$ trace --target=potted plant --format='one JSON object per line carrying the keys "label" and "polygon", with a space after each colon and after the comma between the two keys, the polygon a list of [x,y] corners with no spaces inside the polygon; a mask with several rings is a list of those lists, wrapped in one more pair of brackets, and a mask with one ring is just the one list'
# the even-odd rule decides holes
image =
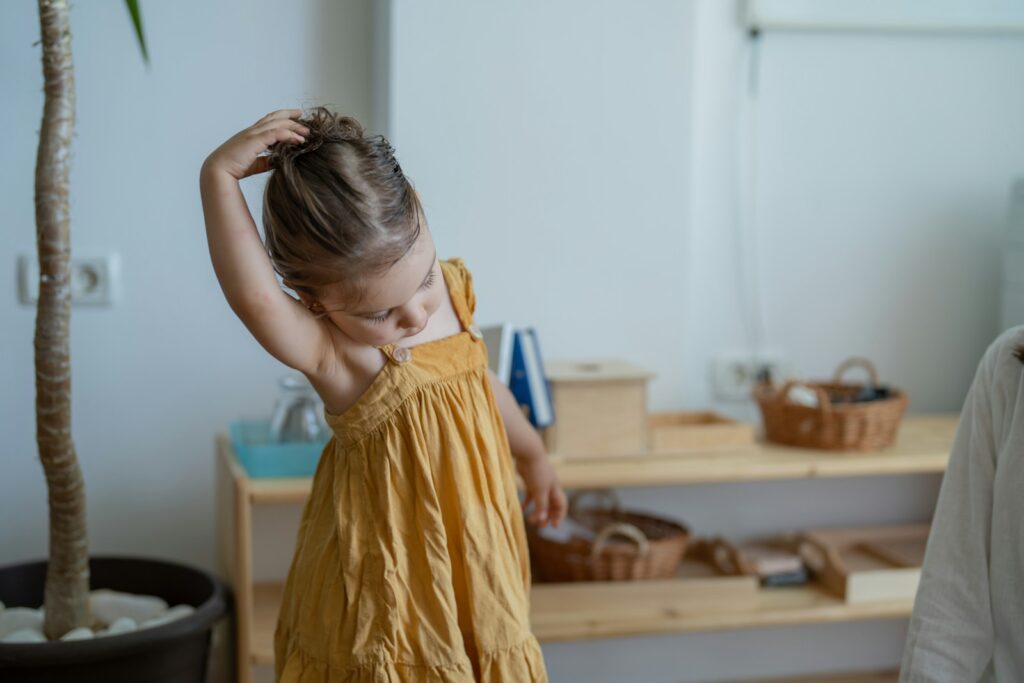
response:
{"label": "potted plant", "polygon": [[[83,482],[71,435],[69,331],[70,309],[69,185],[70,153],[75,114],[75,97],[68,0],[39,0],[45,100],[35,173],[35,207],[40,277],[35,336],[37,442],[49,492],[49,559],[0,568],[0,623],[9,642],[0,642],[0,681],[203,681],[213,623],[226,613],[225,592],[220,582],[206,572],[169,562],[130,558],[89,558]],[[142,605],[153,625],[124,633],[106,626],[100,638],[91,636],[91,627],[104,622],[99,605],[106,613],[117,600]],[[126,0],[144,58],[148,61],[137,0]],[[33,627],[17,628],[39,617],[29,609],[44,605],[42,620],[43,642],[33,642]],[[121,592],[153,597],[131,599]],[[178,614],[171,614],[166,605],[177,605]],[[130,625],[123,616],[120,629],[130,629]],[[90,589],[107,589],[91,596]]]}

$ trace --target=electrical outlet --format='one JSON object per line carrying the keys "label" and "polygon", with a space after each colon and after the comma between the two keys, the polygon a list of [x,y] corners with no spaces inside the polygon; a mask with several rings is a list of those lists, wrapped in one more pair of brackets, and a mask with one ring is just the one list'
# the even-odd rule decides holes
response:
{"label": "electrical outlet", "polygon": [[[118,254],[112,252],[88,254],[81,256],[73,256],[71,260],[69,281],[72,305],[104,306],[113,304],[119,299],[120,287],[120,260]],[[39,267],[36,255],[22,254],[18,260],[19,288],[19,297],[23,305],[35,305],[38,300],[39,288]]]}
{"label": "electrical outlet", "polygon": [[723,401],[745,401],[750,399],[752,391],[760,376],[766,372],[775,382],[788,374],[788,367],[777,355],[767,354],[757,355],[737,353],[717,356],[712,361],[712,388],[715,399]]}

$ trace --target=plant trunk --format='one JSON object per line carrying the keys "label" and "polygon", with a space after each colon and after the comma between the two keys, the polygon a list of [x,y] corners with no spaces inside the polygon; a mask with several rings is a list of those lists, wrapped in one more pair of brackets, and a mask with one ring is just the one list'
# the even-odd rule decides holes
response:
{"label": "plant trunk", "polygon": [[50,535],[45,597],[45,633],[49,639],[57,639],[73,628],[89,625],[88,587],[89,583],[87,534],[83,480],[71,438],[69,325],[70,317],[69,173],[75,101],[68,0],[39,0],[45,100],[35,174],[35,206],[40,278],[34,345],[35,349],[37,443],[48,486]]}

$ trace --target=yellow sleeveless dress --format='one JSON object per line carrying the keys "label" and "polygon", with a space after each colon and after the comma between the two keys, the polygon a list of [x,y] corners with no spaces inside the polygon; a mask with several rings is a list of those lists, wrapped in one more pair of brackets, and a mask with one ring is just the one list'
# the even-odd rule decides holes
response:
{"label": "yellow sleeveless dress", "polygon": [[322,454],[304,510],[275,633],[275,672],[282,683],[494,682],[523,683],[547,681],[542,654],[529,625],[529,565],[521,508],[517,495],[512,458],[500,415],[488,382],[486,348],[472,322],[475,301],[470,274],[459,258],[440,264],[463,332],[404,350],[391,345],[381,348],[389,360],[363,396],[340,416],[327,416],[334,435]]}

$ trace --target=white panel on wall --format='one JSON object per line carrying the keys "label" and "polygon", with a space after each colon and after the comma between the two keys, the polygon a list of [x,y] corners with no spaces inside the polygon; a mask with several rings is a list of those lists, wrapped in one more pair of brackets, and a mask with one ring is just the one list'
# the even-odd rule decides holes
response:
{"label": "white panel on wall", "polygon": [[860,30],[1024,32],[1024,3],[1015,0],[748,0],[745,7],[744,18],[748,26],[764,29],[805,30]]}
{"label": "white panel on wall", "polygon": [[690,130],[688,93],[693,45],[692,3],[667,0],[624,2],[579,0],[478,3],[396,0],[391,6],[390,133],[404,170],[414,179],[441,255],[463,256],[474,273],[480,324],[504,321],[537,327],[545,358],[620,357],[659,372],[651,393],[653,405],[682,403],[683,306]]}

